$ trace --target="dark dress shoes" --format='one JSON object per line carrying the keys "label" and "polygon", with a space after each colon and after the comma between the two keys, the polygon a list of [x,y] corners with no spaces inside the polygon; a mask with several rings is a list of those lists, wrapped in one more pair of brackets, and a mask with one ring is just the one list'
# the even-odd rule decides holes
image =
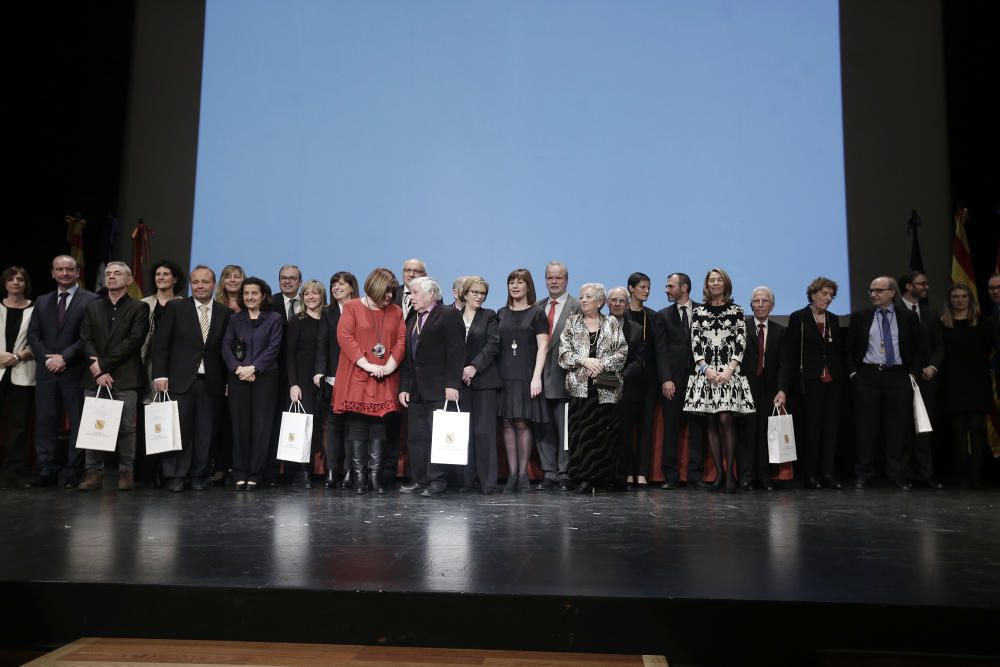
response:
{"label": "dark dress shoes", "polygon": [[933,478],[929,478],[918,482],[914,482],[914,486],[936,490],[940,490],[944,488],[944,486],[941,482]]}
{"label": "dark dress shoes", "polygon": [[560,480],[559,483],[559,491],[573,491],[573,486],[569,480]]}
{"label": "dark dress shoes", "polygon": [[181,478],[171,478],[168,483],[167,487],[170,492],[180,492],[184,491],[184,480]]}
{"label": "dark dress shoes", "polygon": [[413,483],[411,484],[404,484],[399,486],[399,492],[407,494],[418,493],[424,490],[424,486],[418,483]]}
{"label": "dark dress shoes", "polygon": [[557,486],[556,481],[550,478],[546,478],[541,481],[535,488],[538,490],[549,490],[553,489]]}
{"label": "dark dress shoes", "polygon": [[828,475],[823,478],[823,486],[828,489],[834,489],[838,490],[843,488],[842,484],[833,476]]}
{"label": "dark dress shoes", "polygon": [[897,481],[894,483],[897,490],[904,491],[909,491],[912,487],[910,483],[905,481]]}
{"label": "dark dress shoes", "polygon": [[210,484],[208,480],[204,479],[196,479],[191,482],[191,489],[194,491],[205,491],[209,489]]}
{"label": "dark dress shoes", "polygon": [[41,488],[53,486],[57,485],[57,478],[49,476],[39,475],[25,483],[25,488]]}
{"label": "dark dress shoes", "polygon": [[818,480],[814,477],[810,476],[807,481],[805,485],[806,488],[817,489],[823,489],[823,484]]}
{"label": "dark dress shoes", "polygon": [[751,492],[753,489],[753,485],[750,480],[740,482],[739,487],[740,490],[746,492]]}
{"label": "dark dress shoes", "polygon": [[432,484],[422,490],[420,495],[424,497],[432,497],[440,495],[444,493],[446,487],[444,485]]}
{"label": "dark dress shoes", "polygon": [[663,490],[675,490],[680,488],[679,483],[675,481],[666,481],[662,483],[660,488]]}
{"label": "dark dress shoes", "polygon": [[868,481],[861,479],[856,480],[854,485],[856,489],[862,490],[868,488]]}

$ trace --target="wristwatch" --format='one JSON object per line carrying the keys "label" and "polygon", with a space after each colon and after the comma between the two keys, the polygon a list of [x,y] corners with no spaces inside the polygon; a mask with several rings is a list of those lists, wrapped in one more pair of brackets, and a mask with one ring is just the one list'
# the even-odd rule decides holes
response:
{"label": "wristwatch", "polygon": [[21,362],[22,360],[21,356],[19,354],[15,353],[14,352],[13,356],[15,360],[15,365]]}

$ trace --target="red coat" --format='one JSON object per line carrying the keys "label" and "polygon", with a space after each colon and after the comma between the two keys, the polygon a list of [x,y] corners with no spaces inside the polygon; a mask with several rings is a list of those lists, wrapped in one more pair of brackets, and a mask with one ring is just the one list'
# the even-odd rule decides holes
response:
{"label": "red coat", "polygon": [[[363,299],[355,299],[346,303],[342,312],[336,334],[340,347],[340,353],[332,401],[333,410],[337,413],[352,412],[379,417],[400,409],[398,402],[400,375],[398,370],[381,379],[375,379],[354,363],[364,357],[374,365],[386,365],[390,355],[401,368],[404,359],[406,332],[401,307],[392,303],[383,310],[370,310]],[[386,353],[381,359],[372,354],[372,349],[379,340],[386,349]]]}

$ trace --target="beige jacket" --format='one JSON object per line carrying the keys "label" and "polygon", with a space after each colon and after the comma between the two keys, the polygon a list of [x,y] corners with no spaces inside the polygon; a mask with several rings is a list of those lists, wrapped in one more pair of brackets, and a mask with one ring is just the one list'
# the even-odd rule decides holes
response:
{"label": "beige jacket", "polygon": [[[6,321],[8,313],[7,307],[0,303],[0,351],[16,353],[27,347],[27,331],[34,308],[34,303],[25,309],[22,321],[16,337],[13,350],[6,350]],[[19,386],[35,386],[36,361],[32,359],[23,361],[10,368],[0,368],[0,380],[6,372],[10,370],[12,384]]]}

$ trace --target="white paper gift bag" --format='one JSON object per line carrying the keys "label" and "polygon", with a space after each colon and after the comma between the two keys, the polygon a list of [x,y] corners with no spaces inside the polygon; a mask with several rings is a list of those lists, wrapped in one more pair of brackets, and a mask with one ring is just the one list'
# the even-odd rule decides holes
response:
{"label": "white paper gift bag", "polygon": [[306,463],[310,461],[313,424],[313,415],[306,413],[300,401],[295,401],[290,406],[288,411],[282,413],[277,452],[277,459],[291,462]]}
{"label": "white paper gift bag", "polygon": [[772,415],[768,418],[767,433],[768,453],[769,463],[778,464],[797,460],[794,428],[792,415],[788,414],[782,407],[780,415],[776,407],[772,410]]}
{"label": "white paper gift bag", "polygon": [[433,418],[431,452],[431,463],[437,464],[466,465],[468,461],[468,450],[470,421],[468,412],[461,412],[457,400],[455,405],[459,412],[448,412],[447,408],[449,401],[445,401],[443,409],[433,411]]}
{"label": "white paper gift bag", "polygon": [[928,433],[933,431],[930,419],[928,414],[918,385],[914,378],[910,377],[913,390],[913,408],[915,429],[916,433]]}
{"label": "white paper gift bag", "polygon": [[[125,402],[113,399],[110,389],[99,385],[96,397],[85,397],[80,426],[76,443],[76,448],[111,452],[115,451],[122,414]],[[107,392],[109,398],[100,398],[102,388]]]}
{"label": "white paper gift bag", "polygon": [[177,401],[172,400],[167,392],[156,392],[152,403],[147,404],[144,409],[145,419],[145,446],[147,455],[158,454],[173,451],[181,451],[183,446]]}

